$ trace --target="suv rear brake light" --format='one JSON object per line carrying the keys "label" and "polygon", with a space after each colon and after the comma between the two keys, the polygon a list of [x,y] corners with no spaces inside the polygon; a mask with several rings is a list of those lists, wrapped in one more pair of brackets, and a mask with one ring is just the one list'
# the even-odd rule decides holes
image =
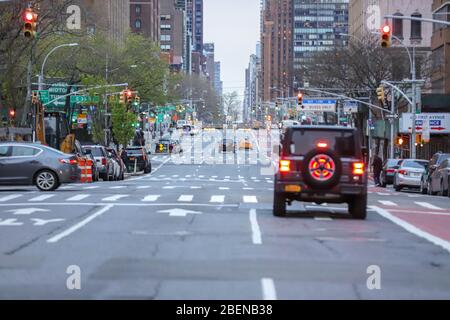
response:
{"label": "suv rear brake light", "polygon": [[360,162],[356,162],[358,163],[353,163],[353,174],[356,175],[362,175],[364,174],[364,170],[365,166],[364,163]]}
{"label": "suv rear brake light", "polygon": [[290,160],[280,160],[279,167],[279,171],[282,172],[286,173],[291,171],[291,170],[290,166],[291,162]]}
{"label": "suv rear brake light", "polygon": [[106,158],[102,158],[102,165],[104,166],[108,165],[107,164]]}

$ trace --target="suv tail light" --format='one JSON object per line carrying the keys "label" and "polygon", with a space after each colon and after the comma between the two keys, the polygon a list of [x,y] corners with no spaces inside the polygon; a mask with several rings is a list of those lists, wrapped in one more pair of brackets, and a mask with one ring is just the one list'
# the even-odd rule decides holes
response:
{"label": "suv tail light", "polygon": [[386,173],[395,173],[395,169],[386,169]]}
{"label": "suv tail light", "polygon": [[364,174],[364,170],[365,166],[363,162],[355,162],[357,163],[353,163],[353,174],[356,175],[362,175]]}
{"label": "suv tail light", "polygon": [[107,161],[106,158],[102,158],[102,165],[105,166],[107,165]]}
{"label": "suv tail light", "polygon": [[408,175],[408,171],[403,169],[401,170],[399,170],[398,173],[404,175]]}
{"label": "suv tail light", "polygon": [[286,173],[291,171],[291,169],[290,164],[291,166],[291,161],[289,160],[280,160],[279,167],[279,171],[283,173]]}

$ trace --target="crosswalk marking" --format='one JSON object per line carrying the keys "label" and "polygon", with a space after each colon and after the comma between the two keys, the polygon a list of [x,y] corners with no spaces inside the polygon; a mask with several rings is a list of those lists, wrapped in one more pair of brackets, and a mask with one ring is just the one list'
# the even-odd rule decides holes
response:
{"label": "crosswalk marking", "polygon": [[127,187],[125,186],[113,186],[115,187],[110,187],[110,189],[123,189]]}
{"label": "crosswalk marking", "polygon": [[225,200],[225,196],[221,195],[215,195],[211,196],[210,202],[213,203],[223,203]]}
{"label": "crosswalk marking", "polygon": [[378,192],[377,194],[381,196],[387,196],[392,195],[390,193],[386,193]]}
{"label": "crosswalk marking", "polygon": [[157,201],[160,197],[160,195],[149,195],[145,197],[142,201],[147,202],[152,202]]}
{"label": "crosswalk marking", "polygon": [[102,199],[102,201],[116,201],[129,196],[130,195],[115,195],[113,196],[107,197]]}
{"label": "crosswalk marking", "polygon": [[51,198],[55,196],[56,195],[51,194],[47,195],[43,195],[35,197],[27,201],[32,202],[38,202],[46,200]]}
{"label": "crosswalk marking", "polygon": [[190,189],[200,189],[203,187],[197,186],[191,186]]}
{"label": "crosswalk marking", "polygon": [[99,186],[87,186],[89,187],[85,187],[82,189],[86,190],[90,190],[99,188]]}
{"label": "crosswalk marking", "polygon": [[219,187],[219,190],[230,190],[230,188],[228,187]]}
{"label": "crosswalk marking", "polygon": [[243,199],[244,203],[256,203],[258,202],[256,196],[243,196]]}
{"label": "crosswalk marking", "polygon": [[147,189],[151,188],[151,186],[138,186],[137,189]]}
{"label": "crosswalk marking", "polygon": [[244,187],[243,190],[254,190],[254,188],[248,187]]}
{"label": "crosswalk marking", "polygon": [[15,199],[20,197],[23,195],[17,194],[13,195],[11,195],[0,198],[0,202],[3,202]]}
{"label": "crosswalk marking", "polygon": [[182,195],[178,198],[178,202],[192,202],[193,198],[193,195]]}
{"label": "crosswalk marking", "polygon": [[397,204],[391,201],[378,200],[378,202],[379,202],[384,205],[387,206],[397,206]]}
{"label": "crosswalk marking", "polygon": [[426,202],[413,202],[416,204],[420,206],[428,209],[437,210],[445,210],[441,208]]}
{"label": "crosswalk marking", "polygon": [[84,199],[85,199],[91,195],[85,194],[80,194],[78,195],[77,195],[67,199],[67,201],[80,201]]}

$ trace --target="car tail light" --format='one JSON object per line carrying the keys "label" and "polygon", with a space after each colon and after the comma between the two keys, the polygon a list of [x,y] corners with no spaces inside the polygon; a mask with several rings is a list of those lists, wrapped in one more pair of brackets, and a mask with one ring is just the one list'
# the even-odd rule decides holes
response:
{"label": "car tail light", "polygon": [[107,161],[106,158],[102,158],[102,165],[105,166],[107,165]]}
{"label": "car tail light", "polygon": [[280,172],[282,172],[286,173],[291,171],[291,170],[290,166],[291,162],[290,160],[280,160],[279,167]]}
{"label": "car tail light", "polygon": [[78,163],[79,162],[75,159],[59,159],[59,162],[64,164],[77,165]]}
{"label": "car tail light", "polygon": [[406,170],[402,170],[404,169],[400,170],[399,169],[398,173],[404,175],[408,175],[408,171]]}
{"label": "car tail light", "polygon": [[395,169],[388,169],[387,168],[386,173],[395,173]]}
{"label": "car tail light", "polygon": [[353,174],[356,175],[362,175],[364,174],[364,170],[365,166],[363,162],[355,162],[357,163],[353,163]]}

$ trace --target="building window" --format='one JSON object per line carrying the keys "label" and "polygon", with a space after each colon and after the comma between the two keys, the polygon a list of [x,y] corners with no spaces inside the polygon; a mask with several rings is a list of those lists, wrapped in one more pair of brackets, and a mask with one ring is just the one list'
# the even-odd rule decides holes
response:
{"label": "building window", "polygon": [[161,35],[160,40],[163,41],[171,41],[171,35]]}
{"label": "building window", "polygon": [[[401,19],[395,19],[394,17],[393,22],[393,35],[399,38],[399,39],[403,39],[403,20]],[[404,16],[400,13],[395,13],[394,16]]]}
{"label": "building window", "polygon": [[171,25],[163,24],[160,26],[161,31],[162,30],[171,30]]}
{"label": "building window", "polygon": [[142,26],[141,20],[137,19],[135,22],[135,28],[138,30],[140,30]]}
{"label": "building window", "polygon": [[162,51],[170,51],[171,47],[170,45],[162,45],[160,46]]}
{"label": "building window", "polygon": [[[422,25],[421,21],[411,21],[411,39],[422,39]],[[419,13],[414,13],[413,12],[412,17],[418,18],[422,18],[422,15]]]}
{"label": "building window", "polygon": [[141,11],[142,9],[140,4],[136,4],[135,7],[135,12],[138,17],[141,13]]}

